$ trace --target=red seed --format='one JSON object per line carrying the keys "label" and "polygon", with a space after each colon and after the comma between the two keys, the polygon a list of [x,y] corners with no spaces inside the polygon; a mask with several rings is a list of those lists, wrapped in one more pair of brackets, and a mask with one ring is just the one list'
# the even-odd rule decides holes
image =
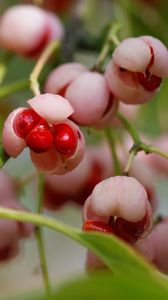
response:
{"label": "red seed", "polygon": [[26,109],[17,115],[14,121],[14,129],[17,135],[22,138],[25,139],[26,137],[35,126],[37,125],[41,118],[33,109]]}
{"label": "red seed", "polygon": [[148,91],[152,92],[156,90],[160,85],[162,81],[162,79],[161,78],[154,75],[150,75],[147,71],[145,74],[140,72],[138,72],[137,75],[139,83]]}
{"label": "red seed", "polygon": [[61,123],[60,124],[54,125],[53,131],[54,133],[54,144],[57,151],[61,154],[67,156],[72,156],[75,152],[77,148],[78,142],[78,137],[69,125]]}
{"label": "red seed", "polygon": [[83,225],[82,229],[84,230],[82,231],[93,231],[105,233],[109,233],[113,234],[114,232],[113,228],[108,224],[102,222],[90,220],[86,221]]}
{"label": "red seed", "polygon": [[141,221],[137,222],[131,222],[127,221],[122,218],[118,217],[115,221],[113,226],[115,234],[122,239],[127,242],[131,244],[135,243],[141,236],[144,233],[147,221],[147,217],[145,214],[145,216]]}
{"label": "red seed", "polygon": [[29,134],[26,139],[26,143],[29,148],[36,153],[41,153],[46,152],[52,147],[53,143],[53,136],[51,130],[46,121],[42,119],[39,123],[39,124],[34,127]]}

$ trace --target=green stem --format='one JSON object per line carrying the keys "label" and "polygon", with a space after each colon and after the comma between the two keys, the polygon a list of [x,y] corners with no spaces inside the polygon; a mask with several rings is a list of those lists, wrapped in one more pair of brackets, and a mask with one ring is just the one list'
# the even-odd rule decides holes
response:
{"label": "green stem", "polygon": [[104,44],[99,56],[96,64],[94,68],[94,70],[100,71],[101,72],[106,59],[108,55],[112,44],[114,44],[116,46],[120,43],[118,39],[117,34],[121,27],[119,23],[116,23],[112,24],[109,30],[109,31],[105,44]]}
{"label": "green stem", "polygon": [[[46,292],[46,295],[51,295],[51,290],[49,277],[46,258],[44,242],[42,228],[39,226],[37,226],[35,232],[38,250],[40,261],[43,278],[43,280]],[[38,191],[37,211],[38,215],[42,214],[43,210],[43,194],[44,182],[44,178],[43,174],[39,174]]]}
{"label": "green stem", "polygon": [[0,168],[2,168],[6,162],[7,162],[10,157],[9,156],[5,151],[2,145],[0,145]]}
{"label": "green stem", "polygon": [[136,155],[137,155],[137,153],[139,149],[140,148],[138,148],[135,146],[134,146],[130,149],[129,154],[129,155],[127,163],[124,170],[123,175],[128,176],[129,176],[129,172],[130,170]]}
{"label": "green stem", "polygon": [[118,112],[117,115],[118,118],[127,130],[131,136],[135,144],[141,144],[142,142],[140,137],[136,130],[128,120],[122,113]]}
{"label": "green stem", "polygon": [[120,175],[121,173],[121,168],[119,160],[117,154],[115,144],[115,138],[113,132],[111,128],[107,128],[106,130],[105,128],[105,134],[106,136],[111,150],[113,161],[115,173],[116,175]]}
{"label": "green stem", "polygon": [[143,150],[146,154],[150,154],[153,153],[157,154],[162,157],[166,159],[168,159],[168,153],[163,152],[158,148],[154,146],[151,145],[147,145],[143,143],[140,145],[141,150]]}
{"label": "green stem", "polygon": [[41,72],[49,58],[52,54],[54,51],[58,50],[60,46],[60,42],[58,41],[52,41],[44,50],[40,57],[39,58],[33,70],[30,75],[30,88],[34,94],[36,96],[41,94],[40,91],[40,86],[38,80]]}
{"label": "green stem", "polygon": [[20,80],[10,84],[4,85],[0,87],[0,98],[4,98],[16,92],[20,91],[24,91],[28,89],[29,87],[29,83],[28,79],[23,79],[25,80]]}
{"label": "green stem", "polygon": [[18,211],[11,209],[0,207],[0,218],[6,219],[15,220],[26,223],[30,223],[39,226],[44,226],[54,230],[63,234],[75,240],[78,240],[78,233],[82,232],[78,229],[72,227],[72,226],[64,224],[64,223],[57,221],[54,219],[50,217],[35,213],[32,213],[24,211]]}

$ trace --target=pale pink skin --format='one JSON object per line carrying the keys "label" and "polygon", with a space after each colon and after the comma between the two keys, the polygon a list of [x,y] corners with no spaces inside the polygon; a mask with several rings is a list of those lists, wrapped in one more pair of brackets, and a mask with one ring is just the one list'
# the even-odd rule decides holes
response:
{"label": "pale pink skin", "polygon": [[32,5],[15,5],[6,10],[2,16],[0,22],[0,46],[5,49],[13,51],[19,54],[29,56],[33,56],[33,52],[35,51],[44,44],[44,48],[48,42],[54,39],[61,39],[63,36],[63,28],[61,23],[57,16],[54,21],[52,14],[46,12],[40,8]]}
{"label": "pale pink skin", "polygon": [[16,158],[24,149],[26,146],[26,144],[24,140],[22,139],[16,134],[13,126],[15,117],[20,113],[26,109],[24,108],[17,108],[19,109],[15,109],[12,113],[10,113],[4,124],[2,134],[2,143],[7,154],[12,157]]}
{"label": "pale pink skin", "polygon": [[67,99],[64,98],[58,95],[57,95],[46,93],[47,94],[42,94],[31,99],[27,101],[27,102],[33,110],[34,110],[43,118],[50,124],[54,124],[54,123],[63,121],[64,120],[70,116],[74,111],[74,110],[72,106]]}
{"label": "pale pink skin", "polygon": [[[75,153],[72,157],[67,158],[62,156],[58,153],[54,147],[48,151],[44,153],[38,154],[40,153],[35,153],[31,150],[30,153],[31,159],[38,171],[42,171],[42,172],[54,174],[59,175],[63,175],[77,167],[83,158],[85,146],[85,142],[84,137],[78,126],[73,122],[69,120],[65,120],[60,123],[65,123],[70,125],[72,129],[74,129],[75,132],[79,132],[80,138],[79,140],[78,138],[78,145],[77,149]],[[56,123],[54,124],[58,123],[60,122],[54,122]]]}
{"label": "pale pink skin", "polygon": [[62,96],[62,90],[63,92],[69,84],[80,75],[83,73],[88,71],[88,68],[81,64],[77,63],[67,63],[59,66],[52,71],[48,77],[45,86],[45,92],[50,93],[57,94],[61,94]]}
{"label": "pale pink skin", "polygon": [[150,203],[152,207],[153,211],[157,211],[156,210],[158,206],[158,199],[157,192],[155,187],[157,178],[155,173],[152,169],[143,159],[139,158],[140,155],[138,155],[133,164],[130,173],[130,175],[134,177],[142,184],[143,184],[146,189]]}
{"label": "pale pink skin", "polygon": [[167,261],[168,253],[168,245],[167,241],[168,233],[168,219],[166,216],[165,220],[162,221],[153,228],[153,230],[149,236],[145,239],[137,242],[135,246],[137,250],[151,262],[162,272],[166,274],[168,274],[168,259]]}
{"label": "pale pink skin", "polygon": [[[139,72],[144,73],[148,67],[151,75],[163,78],[168,76],[168,53],[167,49],[159,40],[149,36],[142,36],[138,38],[129,38],[123,41],[115,50],[113,54],[113,58],[108,65],[105,74],[106,79],[110,89],[113,94],[123,102],[127,104],[139,104],[144,103],[148,101],[153,97],[157,90],[152,91],[148,91],[142,86],[134,75],[135,72]],[[152,48],[154,55],[154,60],[151,66],[149,66],[152,57],[151,50]],[[120,68],[124,69],[125,71],[120,70]]]}
{"label": "pale pink skin", "polygon": [[128,74],[129,83],[128,85],[125,79],[126,78],[121,79],[123,75],[123,71],[122,73],[119,68],[116,64],[115,65],[113,60],[111,60],[108,65],[106,69],[105,75],[109,88],[114,95],[118,99],[126,104],[141,104],[147,102],[155,95],[155,91],[153,92],[146,91],[138,82],[134,82],[129,76],[131,74]]}
{"label": "pale pink skin", "polygon": [[44,153],[36,153],[31,150],[30,151],[30,157],[32,161],[32,162],[38,171],[48,173],[53,173],[54,171],[61,162],[61,158],[59,154],[55,149],[53,146],[50,150]]}
{"label": "pale pink skin", "polygon": [[68,87],[65,92],[65,96],[70,102],[74,108],[74,113],[72,116],[73,120],[81,124],[87,125],[91,125],[97,123],[103,116],[104,112],[105,112],[109,102],[110,94],[108,87],[104,78],[102,75],[96,72],[85,72],[74,80]]}
{"label": "pale pink skin", "polygon": [[50,36],[49,40],[51,41],[54,40],[62,40],[64,36],[64,29],[62,24],[59,18],[59,17],[52,13],[48,13],[47,16],[48,14],[48,21],[50,25]]}
{"label": "pale pink skin", "polygon": [[[107,179],[98,184],[94,189],[92,193],[85,203],[83,211],[83,218],[84,222],[90,219],[93,220],[97,220],[107,222],[111,216],[115,216],[120,217],[130,222],[137,222],[142,220],[145,216],[147,212],[150,220],[152,213],[145,188],[133,177],[119,176],[115,176]],[[148,230],[150,226],[151,219],[148,225]]]}
{"label": "pale pink skin", "polygon": [[96,128],[100,128],[100,129],[105,127],[111,125],[111,124],[115,118],[116,113],[118,109],[118,107],[119,101],[113,96],[112,95],[112,100],[110,108],[109,107],[106,113],[105,111],[105,113],[95,125]]}

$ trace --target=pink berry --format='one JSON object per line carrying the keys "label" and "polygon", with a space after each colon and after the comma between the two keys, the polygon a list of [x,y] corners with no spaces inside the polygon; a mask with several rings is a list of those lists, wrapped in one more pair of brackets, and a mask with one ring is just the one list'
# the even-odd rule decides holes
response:
{"label": "pink berry", "polygon": [[5,49],[10,50],[22,55],[30,57],[38,55],[51,40],[56,39],[61,39],[63,36],[63,28],[61,23],[57,16],[53,20],[53,15],[35,6],[31,5],[16,5],[7,9],[4,13],[1,18],[0,29],[0,45]]}
{"label": "pink berry", "polygon": [[135,178],[129,177],[119,176],[115,176],[107,179],[97,185],[94,189],[92,193],[86,201],[84,205],[83,214],[84,223],[88,220],[98,221],[109,224],[113,227],[114,233],[125,240],[129,242],[134,242],[148,232],[151,225],[151,217],[152,213],[145,189]]}
{"label": "pink berry", "polygon": [[52,147],[53,141],[53,136],[50,128],[46,122],[45,120],[41,120],[30,132],[26,138],[26,143],[29,148],[33,151],[37,153],[41,153],[46,152]]}
{"label": "pink berry", "polygon": [[45,86],[45,90],[47,93],[58,94],[64,97],[67,88],[71,82],[83,73],[89,71],[88,68],[81,64],[77,63],[66,63],[64,64],[63,64],[54,69],[49,75],[46,82]]}
{"label": "pink berry", "polygon": [[97,72],[92,72],[84,66],[80,64],[76,63],[68,63],[62,65],[58,67],[53,71],[52,71],[47,80],[45,88],[46,92],[55,93],[67,98],[74,108],[74,112],[71,118],[76,122],[80,124],[88,125],[103,126],[107,124],[113,117],[117,109],[118,103],[117,99],[111,95],[108,88],[105,80],[103,76]]}
{"label": "pink berry", "polygon": [[143,36],[136,38],[129,38],[123,41],[115,50],[113,54],[113,58],[107,67],[105,75],[107,82],[112,93],[119,99],[127,104],[137,104],[144,103],[148,101],[153,97],[161,83],[162,79],[163,78],[168,76],[167,67],[168,69],[168,52],[166,48],[159,40],[149,36]]}
{"label": "pink berry", "polygon": [[73,120],[80,124],[89,125],[96,124],[103,117],[106,112],[107,114],[107,108],[109,103],[110,93],[108,89],[107,85],[102,75],[96,72],[85,72],[75,79],[68,87],[66,91],[65,96],[70,102],[74,108],[74,112],[72,116]]}

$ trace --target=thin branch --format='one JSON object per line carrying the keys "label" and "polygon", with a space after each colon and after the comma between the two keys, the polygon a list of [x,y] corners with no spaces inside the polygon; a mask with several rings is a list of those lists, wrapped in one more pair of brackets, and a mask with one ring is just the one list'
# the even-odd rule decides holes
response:
{"label": "thin branch", "polygon": [[30,88],[34,94],[35,95],[40,95],[40,88],[38,80],[41,72],[49,58],[55,50],[57,50],[60,46],[60,42],[58,41],[52,41],[46,48],[43,53],[42,53],[35,66],[31,74],[30,75]]}
{"label": "thin branch", "polygon": [[115,173],[116,175],[120,175],[121,173],[121,168],[120,164],[116,150],[115,140],[114,135],[111,128],[107,128],[106,130],[105,128],[105,134],[109,144],[111,150],[112,156],[114,167]]}

